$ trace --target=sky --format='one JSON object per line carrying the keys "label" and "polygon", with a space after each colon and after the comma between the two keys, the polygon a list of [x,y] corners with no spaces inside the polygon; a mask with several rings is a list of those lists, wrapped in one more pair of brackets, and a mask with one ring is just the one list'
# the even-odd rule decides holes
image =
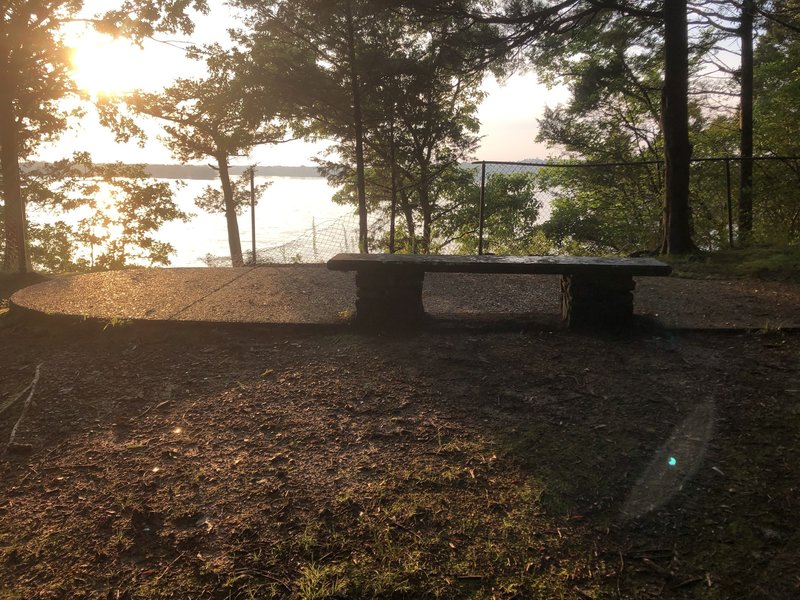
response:
{"label": "sky", "polygon": [[[192,40],[163,38],[159,41],[146,40],[141,48],[77,27],[67,33],[67,43],[74,48],[75,77],[78,84],[96,94],[123,91],[138,88],[153,92],[168,85],[177,77],[202,76],[202,63],[186,59],[182,49],[184,42],[203,43],[227,39],[226,29],[233,24],[224,9],[217,6],[210,16],[198,18]],[[512,161],[533,158],[545,158],[554,152],[535,142],[537,125],[546,105],[553,106],[568,99],[564,88],[550,90],[537,82],[535,73],[514,74],[501,84],[489,75],[482,86],[488,94],[479,108],[481,145],[473,158],[477,160]],[[115,141],[111,133],[103,129],[92,114],[88,114],[57,142],[43,147],[36,158],[42,160],[54,160],[70,156],[72,152],[88,150],[97,162],[173,163],[177,162],[158,139],[160,128],[156,121],[142,122],[149,137],[142,148],[135,142],[121,144]],[[282,165],[291,166],[312,164],[311,158],[328,146],[325,142],[294,141],[274,146],[257,148],[251,157],[233,162],[240,164]],[[103,3],[95,2],[87,5],[89,11]]]}

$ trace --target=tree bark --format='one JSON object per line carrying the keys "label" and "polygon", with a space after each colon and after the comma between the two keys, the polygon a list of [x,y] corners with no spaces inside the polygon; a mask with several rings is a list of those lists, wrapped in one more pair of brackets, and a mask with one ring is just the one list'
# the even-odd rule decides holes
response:
{"label": "tree bark", "polygon": [[753,223],[753,103],[753,17],[754,9],[753,0],[743,0],[740,27],[741,51],[740,114],[740,184],[738,226],[739,242],[747,241],[751,235]]}
{"label": "tree bark", "polygon": [[359,221],[359,252],[368,253],[366,192],[363,135],[363,113],[358,74],[356,63],[355,32],[353,20],[352,3],[348,0],[346,4],[347,39],[351,89],[353,107],[353,120],[355,140],[356,178]]}
{"label": "tree bark", "polygon": [[413,211],[413,207],[406,194],[402,193],[400,199],[401,209],[404,215],[406,222],[406,228],[408,233],[409,241],[406,251],[412,254],[416,254],[416,229]]}
{"label": "tree bark", "polygon": [[2,171],[2,184],[4,204],[5,237],[4,270],[12,272],[24,273],[28,271],[25,204],[21,188],[21,180],[18,153],[18,133],[14,105],[14,99],[16,91],[16,82],[10,52],[7,47],[0,58],[0,134],[0,167]]}
{"label": "tree bark", "polygon": [[394,116],[392,113],[390,124],[390,157],[391,195],[390,218],[390,229],[389,250],[390,254],[394,254],[396,247],[395,241],[396,233],[396,216],[398,200],[398,188],[397,184],[398,178],[398,171],[396,158],[394,128]]}
{"label": "tree bark", "polygon": [[432,213],[430,204],[422,206],[423,219],[422,230],[422,254],[429,254],[431,250],[432,224]]}
{"label": "tree bark", "polygon": [[662,94],[662,114],[665,145],[665,191],[662,223],[663,229],[662,254],[686,254],[696,250],[691,235],[691,223],[689,203],[689,169],[691,153],[688,132],[688,29],[686,0],[663,0],[665,52],[665,73]]}
{"label": "tree bark", "polygon": [[[419,190],[419,207],[422,214],[422,235],[420,253],[425,254],[430,253],[432,230],[432,208],[429,195],[429,191],[424,183]],[[421,178],[427,179],[427,170],[424,169],[421,173]]]}
{"label": "tree bark", "polygon": [[226,155],[222,154],[216,156],[218,165],[220,178],[222,186],[228,237],[231,261],[233,267],[240,267],[244,266],[239,229],[236,212],[236,208],[232,184],[230,178],[228,161]]}

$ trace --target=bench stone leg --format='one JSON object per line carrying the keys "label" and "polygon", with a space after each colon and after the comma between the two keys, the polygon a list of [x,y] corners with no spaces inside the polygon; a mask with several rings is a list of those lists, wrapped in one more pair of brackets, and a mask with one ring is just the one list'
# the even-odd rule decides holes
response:
{"label": "bench stone leg", "polygon": [[424,312],[422,301],[422,292],[424,271],[417,269],[394,269],[384,271],[379,269],[356,273],[357,298],[356,303],[356,322],[361,325],[383,327],[400,327],[418,324],[423,320]]}
{"label": "bench stone leg", "polygon": [[633,319],[633,291],[636,285],[631,275],[605,275],[580,275],[562,276],[561,286],[562,294],[562,317],[569,328],[583,329],[598,328],[611,328],[629,325]]}

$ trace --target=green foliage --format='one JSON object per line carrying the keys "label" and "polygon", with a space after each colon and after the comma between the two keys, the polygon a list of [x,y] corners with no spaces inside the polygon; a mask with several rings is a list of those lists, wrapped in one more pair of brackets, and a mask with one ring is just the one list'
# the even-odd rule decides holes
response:
{"label": "green foliage", "polygon": [[[508,41],[525,50],[541,81],[548,84],[565,83],[573,95],[565,105],[548,108],[540,124],[539,139],[564,152],[564,157],[598,163],[663,161],[664,151],[661,98],[664,61],[662,3],[646,1],[611,5],[577,0],[559,3],[514,2],[503,4],[502,15],[484,13],[485,21],[502,23]],[[557,251],[620,252],[655,248],[659,243],[651,234],[659,225],[665,186],[659,167],[641,166],[642,174],[614,170],[619,186],[599,169],[581,174],[568,170],[553,178],[555,195],[552,217],[544,229],[554,242]],[[689,124],[694,157],[733,156],[739,152],[739,121],[735,103],[727,98],[738,94],[742,71],[731,68],[724,40],[739,36],[743,5],[733,3],[689,5],[693,24],[689,58],[691,95]],[[800,99],[796,0],[757,3],[756,20],[756,154],[798,155],[799,122],[794,108]],[[751,240],[795,245],[800,232],[799,173],[795,160],[781,163],[756,162],[754,188],[755,227]],[[694,241],[701,250],[714,250],[728,245],[728,197],[724,163],[692,163],[689,200]],[[738,163],[731,165],[731,205],[738,206]],[[441,0],[431,4],[445,11],[465,10],[458,1]],[[720,73],[709,73],[708,64],[716,64]]]}
{"label": "green foliage", "polygon": [[517,173],[507,175],[497,174],[490,176],[486,182],[485,197],[486,204],[484,232],[486,250],[499,254],[527,254],[537,228],[537,224],[542,206],[539,194],[542,190],[538,187],[535,173]]}
{"label": "green foliage", "polygon": [[[755,81],[754,119],[756,124],[754,134],[755,154],[800,157],[800,121],[796,108],[800,100],[800,36],[773,23],[769,26],[765,35],[761,37],[755,51],[754,77]],[[796,244],[800,241],[800,160],[757,162],[754,166],[754,220],[753,241],[757,243]],[[778,7],[797,11],[797,2],[780,2]]]}
{"label": "green foliage", "polygon": [[92,163],[87,154],[76,154],[73,159],[41,166],[26,173],[24,188],[32,208],[40,211],[45,219],[41,224],[28,224],[32,260],[34,268],[50,272],[77,271],[120,268],[134,264],[169,265],[169,256],[174,250],[170,244],[157,240],[154,236],[163,223],[172,220],[185,220],[189,217],[176,207],[169,183],[149,179],[142,165],[117,164],[99,165]]}
{"label": "green foliage", "polygon": [[796,107],[800,97],[800,36],[795,32],[791,32],[773,24],[760,39],[755,50],[754,84],[755,88],[754,111],[754,118],[757,124],[755,128],[755,144],[760,153],[773,154],[783,156],[800,156],[800,122],[796,114]]}
{"label": "green foliage", "polygon": [[[755,156],[797,156],[800,151],[797,141],[800,130],[800,123],[792,107],[800,100],[800,42],[780,27],[772,27],[760,38],[756,50],[755,73]],[[800,237],[800,161],[789,158],[778,160],[756,160],[753,166],[753,218],[752,244],[797,245]],[[693,163],[692,168],[692,193],[695,228],[699,246],[707,250],[723,248],[728,246],[726,176],[724,163]],[[695,154],[702,156],[736,156],[738,152],[739,123],[737,115],[720,115],[710,120],[696,138]],[[734,222],[739,199],[739,160],[732,160],[729,165],[732,184],[731,197]]]}
{"label": "green foliage", "polygon": [[[251,203],[251,192],[250,187],[251,177],[254,167],[249,167],[239,177],[231,182],[233,202],[236,215],[242,215]],[[209,213],[223,213],[227,210],[223,191],[214,186],[206,186],[201,195],[195,198],[195,206]],[[264,182],[254,187],[254,198],[256,204],[272,182]]]}
{"label": "green foliage", "polygon": [[258,144],[280,142],[286,129],[282,124],[252,113],[247,105],[248,91],[246,83],[238,74],[249,64],[246,55],[234,49],[224,49],[217,43],[201,49],[195,49],[193,56],[204,59],[209,75],[204,79],[180,79],[160,93],[136,93],[125,101],[137,113],[157,118],[165,122],[166,142],[176,158],[182,162],[211,158],[227,160],[231,157],[245,156]]}
{"label": "green foliage", "polygon": [[800,282],[800,248],[771,245],[753,245],[743,248],[727,249],[708,254],[701,260],[671,260],[674,271],[682,277],[709,278],[745,278]]}
{"label": "green foliage", "polygon": [[[56,140],[67,127],[70,120],[83,114],[80,103],[85,97],[71,80],[69,54],[63,35],[65,25],[77,21],[93,24],[100,30],[141,40],[157,31],[191,31],[192,24],[187,12],[191,7],[202,12],[207,8],[205,0],[125,0],[111,10],[94,14],[83,12],[84,0],[56,0],[49,2],[13,2],[4,4],[2,25],[0,33],[0,151],[2,158],[3,205],[12,209],[5,220],[5,236],[3,249],[6,266],[16,270],[24,270],[26,250],[23,213],[27,199],[22,194],[19,166],[21,160],[32,155],[41,143]],[[119,138],[126,139],[134,128],[131,120],[117,112],[113,103],[101,102],[98,109],[102,123],[115,128]],[[63,102],[67,97],[79,102]]]}
{"label": "green foliage", "polygon": [[[650,22],[630,20],[613,13],[605,13],[591,25],[581,28],[565,46],[551,38],[532,59],[550,82],[562,79],[573,93],[568,104],[547,109],[540,123],[539,141],[564,148],[575,162],[616,163],[661,161],[663,153],[659,103],[663,57],[660,39]],[[664,183],[662,168],[659,164],[644,164],[630,167],[564,168],[542,169],[537,175],[537,184],[552,193],[551,216],[542,229],[557,253],[596,254],[618,253],[657,248],[660,238],[660,220]]]}
{"label": "green foliage", "polygon": [[[364,209],[388,211],[393,198],[406,223],[405,234],[413,251],[428,251],[432,242],[432,227],[448,173],[476,147],[479,124],[475,114],[482,95],[479,88],[482,77],[471,62],[480,46],[475,32],[456,19],[432,23],[413,17],[401,8],[358,0],[336,3],[313,0],[265,6],[262,2],[239,0],[236,4],[252,10],[256,33],[246,37],[256,67],[252,78],[263,86],[262,96],[277,96],[292,116],[296,133],[309,137],[323,137],[338,141],[332,150],[333,160],[319,161],[331,184],[342,188],[334,200]],[[360,186],[360,172],[364,172],[364,191]]]}
{"label": "green foliage", "polygon": [[223,49],[218,43],[201,49],[193,49],[192,55],[205,61],[209,76],[203,79],[179,79],[160,94],[137,93],[128,100],[130,107],[137,113],[157,118],[165,122],[166,142],[176,158],[182,162],[210,158],[215,159],[222,189],[207,188],[197,200],[197,205],[213,212],[224,212],[226,216],[230,254],[233,266],[242,266],[244,262],[236,216],[249,201],[245,178],[234,184],[230,179],[229,164],[232,157],[247,156],[256,145],[282,142],[287,127],[263,106],[261,111],[253,111],[249,101],[252,93],[246,73],[251,65],[248,56],[235,48]]}
{"label": "green foliage", "polygon": [[[110,269],[121,268],[129,264],[144,261],[151,265],[169,265],[169,255],[175,250],[170,243],[157,241],[153,235],[164,222],[177,219],[186,220],[188,216],[175,206],[169,183],[148,181],[143,173],[127,172],[125,177],[118,175],[100,174],[102,184],[98,188],[99,193],[91,196],[88,204],[94,213],[88,220],[84,220],[85,232],[92,244],[97,243],[99,252],[94,259],[95,268]],[[101,229],[94,228],[99,217]]]}
{"label": "green foliage", "polygon": [[29,224],[28,229],[30,244],[30,256],[32,264],[39,270],[51,273],[63,273],[89,270],[92,264],[86,259],[79,256],[80,243],[76,235],[75,229],[63,221],[59,220],[52,224]]}
{"label": "green foliage", "polygon": [[663,179],[659,164],[608,167],[580,167],[544,168],[538,174],[539,185],[556,193],[551,202],[551,217],[543,226],[543,231],[553,243],[556,251],[561,253],[608,254],[653,249],[658,245],[660,234],[660,197],[663,192]]}
{"label": "green foliage", "polygon": [[[125,0],[118,3],[117,7],[102,14],[97,22],[98,30],[117,36],[124,36],[139,40],[146,37],[150,37],[157,32],[181,32],[187,34],[194,32],[194,24],[188,11],[192,9],[197,12],[205,14],[208,10],[208,0]],[[83,6],[83,0],[73,0],[72,4]]]}
{"label": "green foliage", "polygon": [[[529,254],[532,247],[537,247],[540,240],[538,222],[542,206],[541,191],[535,172],[519,172],[510,174],[494,173],[487,177],[484,195],[485,208],[484,217],[484,251],[499,254]],[[451,193],[447,195],[435,222],[435,241],[443,247],[453,243],[458,253],[476,254],[478,250],[480,199],[480,186],[475,181],[475,172],[463,170],[460,178],[453,182]]]}
{"label": "green foliage", "polygon": [[66,108],[61,99],[79,93],[70,77],[69,53],[60,34],[62,24],[76,15],[83,5],[81,0],[55,0],[42,7],[41,3],[13,2],[3,9],[3,25],[0,29],[0,80],[8,97],[0,105],[1,117],[6,124],[9,118],[15,120],[16,147],[9,149],[20,159],[30,156],[41,143],[55,139],[66,127],[71,116],[80,116],[81,110]]}
{"label": "green foliage", "polygon": [[795,246],[800,245],[800,160],[794,159],[759,161],[754,166],[754,223],[752,239],[755,243]]}
{"label": "green foliage", "polygon": [[[628,166],[549,169],[540,173],[541,183],[553,191],[552,214],[542,228],[557,252],[600,254],[655,250],[661,246],[662,208],[667,188],[663,172],[664,143],[661,107],[664,53],[660,20],[626,16],[612,10],[600,13],[592,22],[579,28],[566,43],[561,36],[547,36],[540,42],[535,42],[531,59],[547,81],[567,83],[572,95],[567,104],[547,109],[540,123],[539,140],[564,149],[568,158],[593,163],[639,163]],[[716,163],[694,163],[691,167],[690,188],[691,222],[695,244],[706,251],[727,244],[727,200],[723,165]],[[695,155],[723,156],[737,148],[737,131],[729,129],[730,111],[719,107],[710,110],[701,104],[702,95],[693,96],[689,107],[690,135],[695,145]],[[698,76],[703,55],[712,45],[716,33],[709,27],[702,30],[689,58],[695,88],[717,89]]]}

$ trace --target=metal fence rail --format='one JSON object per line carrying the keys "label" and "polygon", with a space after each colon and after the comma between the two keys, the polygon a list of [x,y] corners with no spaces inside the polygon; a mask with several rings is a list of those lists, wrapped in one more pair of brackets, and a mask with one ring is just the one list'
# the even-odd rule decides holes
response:
{"label": "metal fence rail", "polygon": [[[664,190],[663,161],[611,162],[600,163],[582,162],[532,162],[476,161],[474,165],[480,182],[480,203],[477,216],[478,253],[482,254],[487,248],[487,216],[493,210],[485,192],[491,177],[498,174],[533,173],[544,184],[538,192],[541,203],[551,209],[558,198],[567,198],[577,190],[586,191],[586,186],[595,185],[598,192],[616,198],[628,208],[622,217],[637,220],[643,228],[649,227],[653,235],[658,235]],[[692,159],[690,199],[699,245],[708,250],[735,245],[737,238],[737,221],[739,197],[739,157],[708,157]],[[800,157],[761,156],[753,158],[753,220],[756,233],[796,239],[800,233]],[[557,176],[559,172],[576,172],[573,176]],[[611,220],[617,217],[609,211],[604,217]],[[546,184],[559,181],[559,186]],[[605,208],[598,204],[598,210]]]}
{"label": "metal fence rail", "polygon": [[[464,167],[472,170],[476,193],[469,206],[458,207],[472,223],[462,231],[462,246],[442,242],[436,245],[436,252],[479,254],[490,252],[508,253],[508,247],[498,247],[497,217],[503,210],[506,221],[525,221],[528,226],[520,235],[529,235],[533,229],[530,225],[534,217],[538,228],[543,229],[557,241],[561,237],[580,237],[583,229],[600,228],[606,237],[597,241],[600,252],[621,253],[659,248],[664,181],[663,161],[614,162],[529,162],[479,161]],[[739,157],[710,157],[692,159],[690,198],[696,243],[701,249],[714,250],[736,245],[738,235]],[[755,240],[781,238],[795,243],[800,240],[800,157],[759,156],[753,158],[753,219]],[[354,214],[329,222],[316,222],[296,240],[276,246],[255,248],[246,253],[246,263],[259,263],[323,262],[338,252],[358,252],[358,219]],[[527,208],[536,212],[528,215],[510,212],[506,201],[493,185],[498,176],[520,175],[530,179],[533,197]],[[370,213],[370,238],[373,250],[386,251],[395,247],[393,215],[387,211]],[[227,257],[208,257],[207,264],[227,264]],[[527,253],[524,247],[511,250],[516,253]],[[574,215],[569,215],[570,206],[577,207]],[[569,254],[574,248],[565,247],[562,251]],[[503,231],[507,238],[516,232]]]}

